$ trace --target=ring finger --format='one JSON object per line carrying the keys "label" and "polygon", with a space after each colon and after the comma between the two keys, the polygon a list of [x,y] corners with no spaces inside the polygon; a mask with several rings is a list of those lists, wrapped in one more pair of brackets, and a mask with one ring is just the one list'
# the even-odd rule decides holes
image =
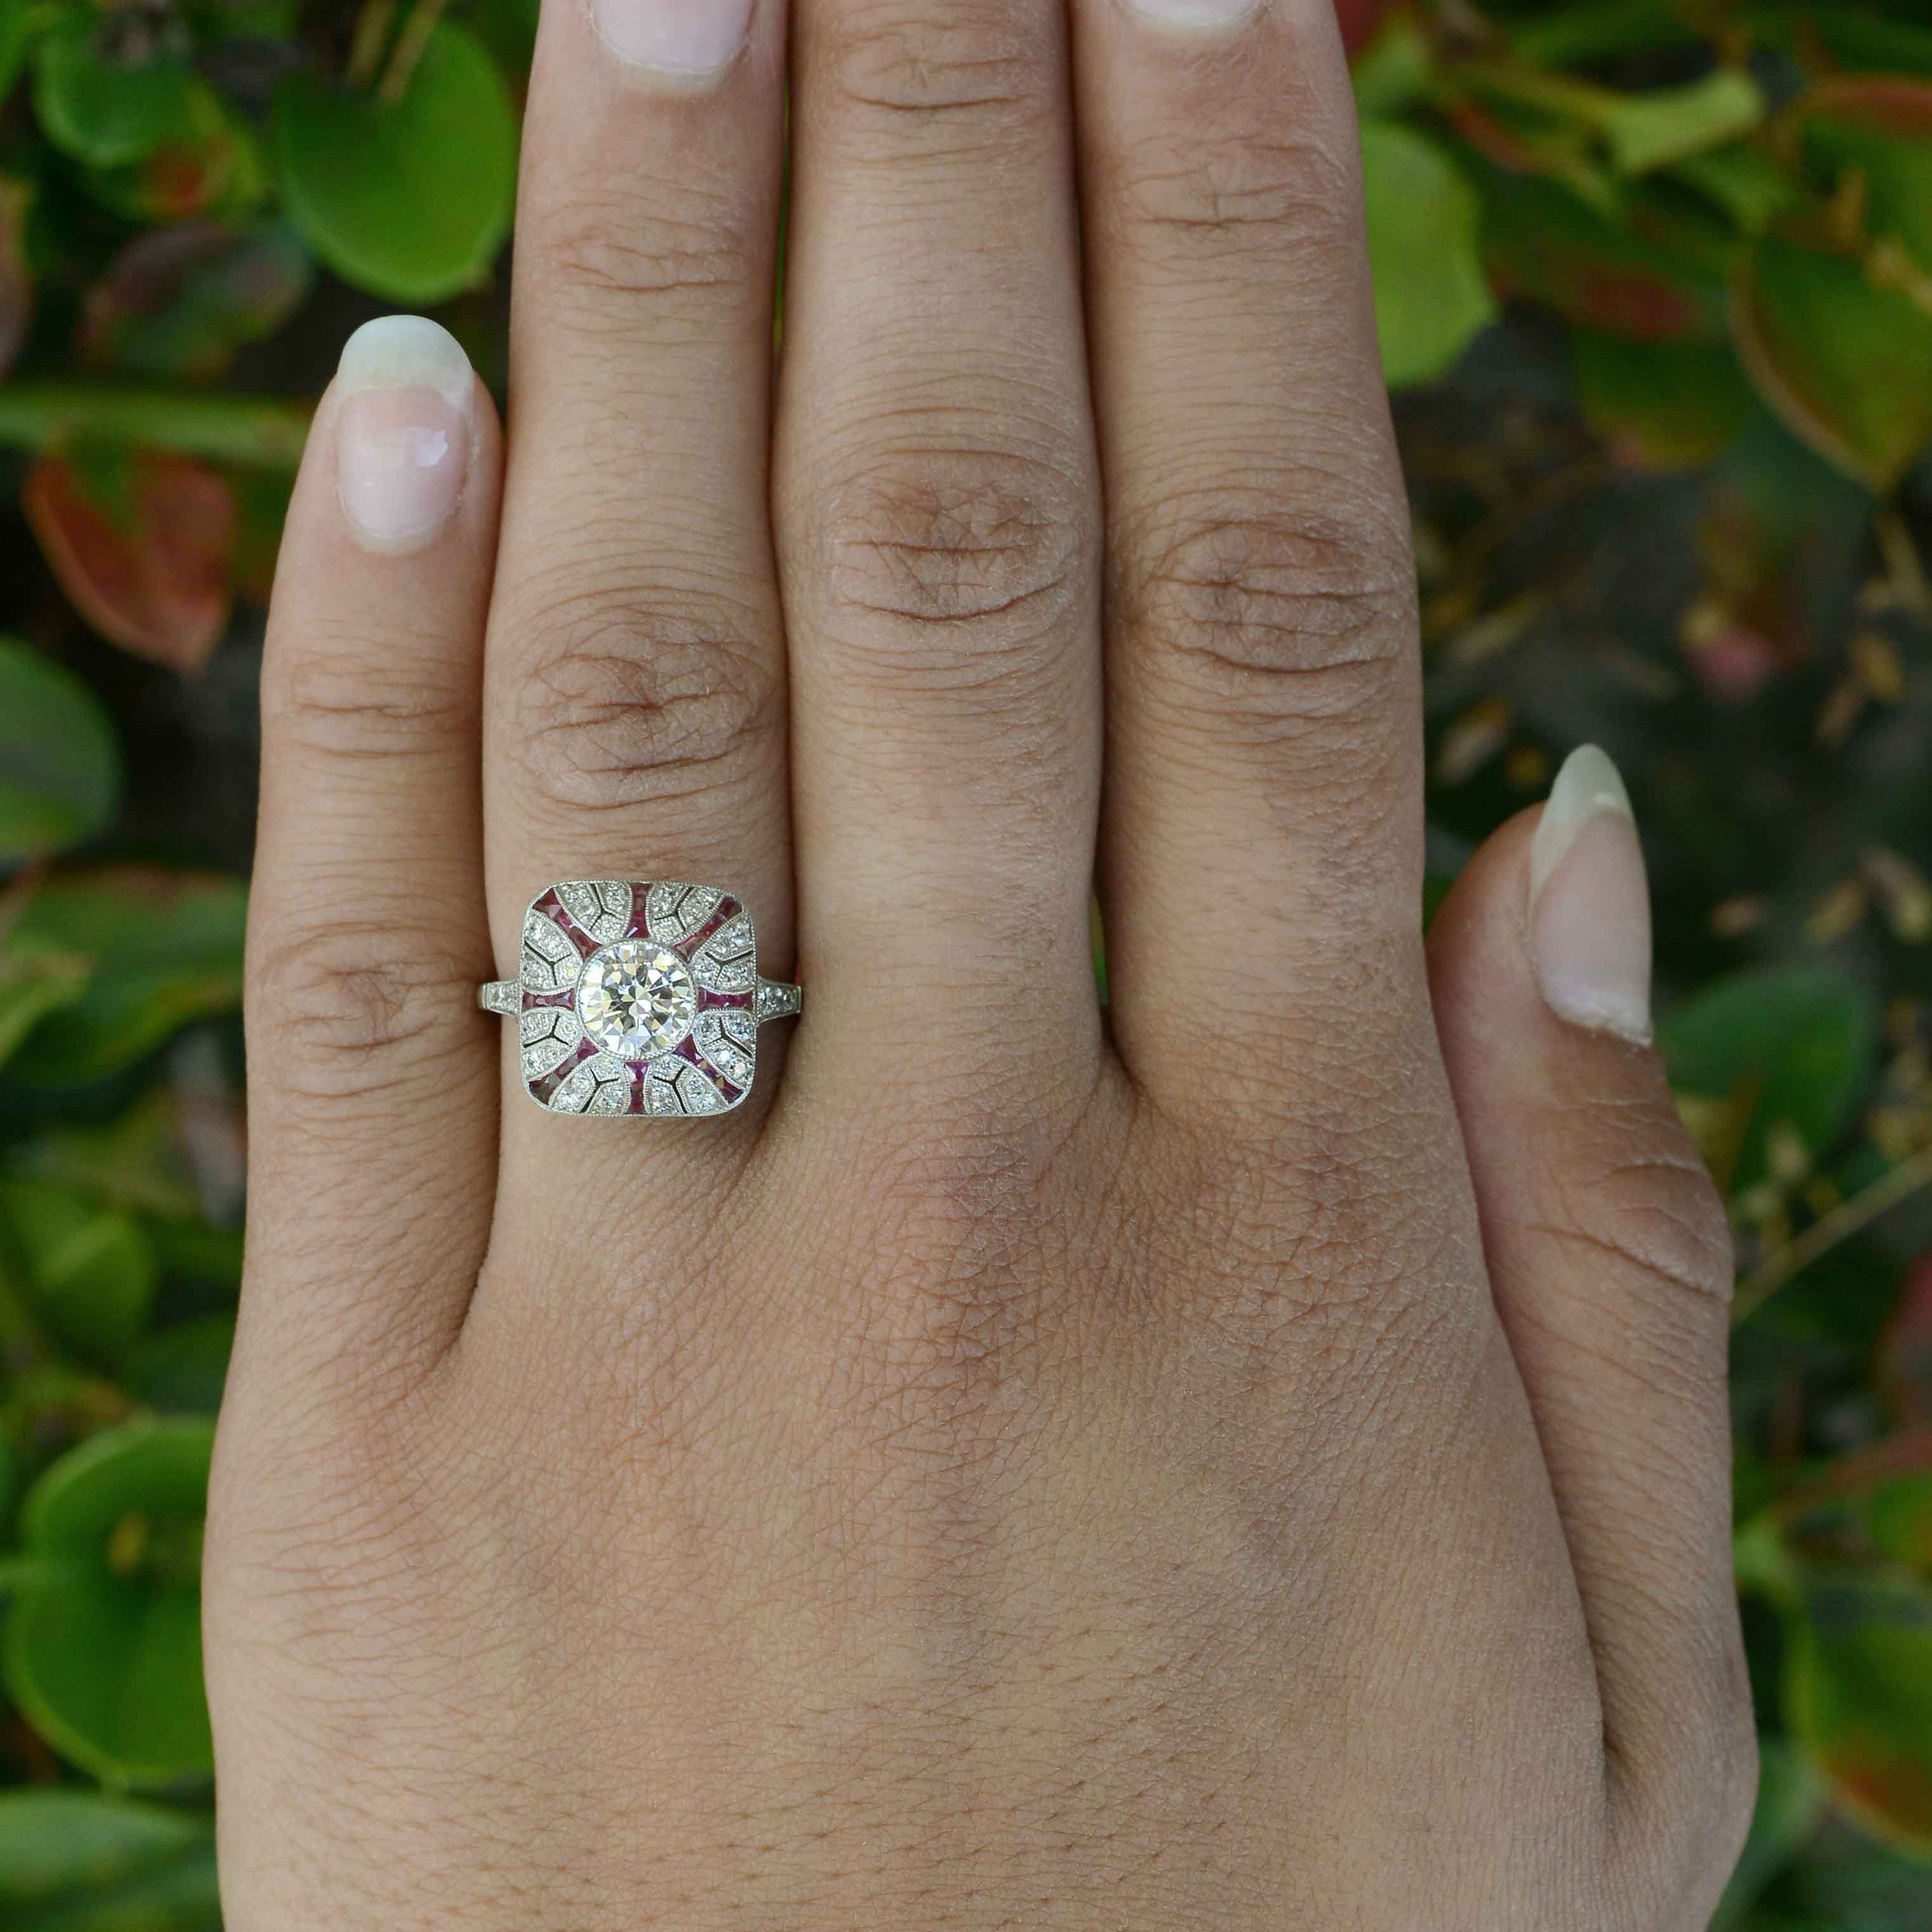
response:
{"label": "ring finger", "polygon": [[[782,637],[765,504],[773,274],[781,169],[783,0],[596,0],[544,7],[526,119],[513,314],[510,462],[486,667],[485,823],[490,910],[500,961],[514,965],[527,902],[559,879],[677,880],[728,885],[754,910],[766,965],[782,967],[791,944]],[[718,1135],[586,1136],[580,1124],[544,1117],[524,1098],[513,1039],[504,1138],[503,1212],[542,1216],[567,1154],[575,1196],[635,1186],[638,1163],[716,1162]]]}

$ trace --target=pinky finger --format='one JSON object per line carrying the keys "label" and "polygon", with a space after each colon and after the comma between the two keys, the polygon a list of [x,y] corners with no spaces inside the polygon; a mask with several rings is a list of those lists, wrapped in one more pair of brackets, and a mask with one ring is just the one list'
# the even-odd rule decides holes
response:
{"label": "pinky finger", "polygon": [[496,525],[500,451],[493,406],[454,340],[433,322],[401,316],[369,324],[352,338],[316,418],[288,519],[271,610],[263,674],[263,782],[248,970],[251,1176],[249,1266],[232,1394],[241,1406],[273,1405],[320,1377],[360,1388],[413,1369],[446,1345],[460,1321],[488,1235],[495,1148],[499,1041],[474,1007],[490,959],[481,878],[480,662]]}
{"label": "pinky finger", "polygon": [[1430,935],[1430,968],[1438,1022],[1471,1165],[1495,1299],[1532,1407],[1588,1621],[1603,1702],[1608,1790],[1631,1843],[1688,1844],[1694,1864],[1670,1876],[1672,1892],[1712,1908],[1740,1846],[1754,1786],[1754,1743],[1732,1576],[1726,1356],[1732,1255],[1724,1208],[1677,1114],[1660,1061],[1649,1045],[1650,924],[1642,857],[1622,781],[1604,753],[1586,748],[1567,764],[1540,820],[1527,814],[1491,838],[1460,880]]}

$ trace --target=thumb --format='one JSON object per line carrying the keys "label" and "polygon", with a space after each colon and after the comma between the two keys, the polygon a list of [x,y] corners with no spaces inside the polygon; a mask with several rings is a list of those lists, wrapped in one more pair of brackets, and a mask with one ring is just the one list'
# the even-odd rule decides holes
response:
{"label": "thumb", "polygon": [[1652,1818],[1660,1808],[1708,1820],[1699,1850],[1726,1873],[1749,1815],[1756,1762],[1730,1564],[1727,1344],[1732,1256],[1724,1208],[1682,1124],[1651,1038],[1651,924],[1642,854],[1624,784],[1607,755],[1586,747],[1566,763],[1543,812],[1522,814],[1482,847],[1438,916],[1429,945],[1437,1019],[1474,1178],[1495,1302],[1528,1392],[1572,1556],[1598,1665],[1612,1798]]}

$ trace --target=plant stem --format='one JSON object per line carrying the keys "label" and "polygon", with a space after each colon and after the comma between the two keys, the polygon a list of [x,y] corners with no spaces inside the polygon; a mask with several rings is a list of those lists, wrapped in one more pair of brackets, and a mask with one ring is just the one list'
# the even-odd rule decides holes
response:
{"label": "plant stem", "polygon": [[1779,1522],[1789,1521],[1834,1502],[1850,1497],[1889,1478],[1920,1475],[1932,1470],[1932,1426],[1922,1426],[1840,1458],[1810,1484],[1777,1499],[1768,1508],[1767,1515]]}
{"label": "plant stem", "polygon": [[44,451],[88,440],[148,446],[272,470],[290,471],[298,465],[311,415],[308,405],[278,398],[179,392],[135,386],[51,381],[0,386],[0,444]]}
{"label": "plant stem", "polygon": [[1927,1148],[1898,1166],[1876,1183],[1822,1217],[1802,1234],[1768,1257],[1739,1287],[1733,1306],[1732,1327],[1741,1327],[1784,1286],[1820,1258],[1919,1192],[1932,1186],[1932,1148]]}
{"label": "plant stem", "polygon": [[446,5],[446,0],[418,0],[404,25],[387,70],[377,91],[377,99],[392,106],[400,100]]}
{"label": "plant stem", "polygon": [[352,88],[367,88],[374,80],[395,13],[397,0],[365,0],[356,22],[344,76]]}

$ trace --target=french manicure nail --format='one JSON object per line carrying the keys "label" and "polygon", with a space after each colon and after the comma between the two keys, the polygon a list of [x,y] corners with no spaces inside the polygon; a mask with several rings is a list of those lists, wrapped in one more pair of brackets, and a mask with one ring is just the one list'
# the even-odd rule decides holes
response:
{"label": "french manicure nail", "polygon": [[1596,746],[1585,746],[1572,753],[1558,776],[1530,848],[1529,937],[1535,970],[1546,1002],[1564,1021],[1644,1044],[1651,1041],[1652,924],[1645,862],[1627,789],[1613,761]]}
{"label": "french manicure nail", "polygon": [[461,496],[470,459],[474,378],[465,352],[446,330],[425,317],[399,314],[374,320],[355,332],[345,346],[338,372],[337,454],[338,494],[345,517],[363,543],[381,551],[408,550],[428,542],[448,522]]}
{"label": "french manicure nail", "polygon": [[688,86],[700,86],[720,76],[735,58],[746,40],[754,0],[592,0],[592,16],[599,35],[614,54],[626,64],[650,69],[667,79]]}
{"label": "french manicure nail", "polygon": [[1156,25],[1178,31],[1211,33],[1225,32],[1241,25],[1261,11],[1267,0],[1125,0],[1132,10]]}

